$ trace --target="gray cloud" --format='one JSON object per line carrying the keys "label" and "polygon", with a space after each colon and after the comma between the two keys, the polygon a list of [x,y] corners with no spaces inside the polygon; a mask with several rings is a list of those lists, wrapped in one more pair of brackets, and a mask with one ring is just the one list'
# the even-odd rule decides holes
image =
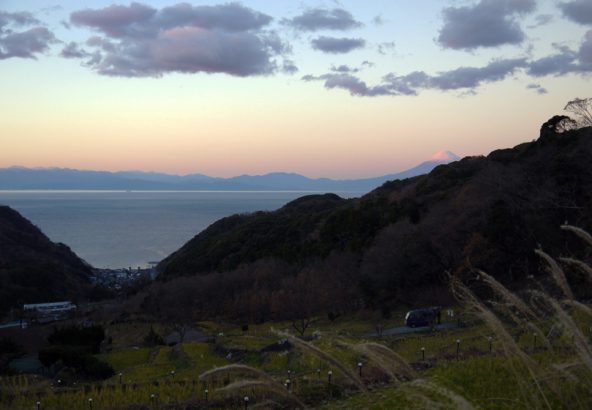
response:
{"label": "gray cloud", "polygon": [[61,50],[60,56],[64,58],[76,59],[90,57],[89,53],[82,49],[78,44],[74,42],[70,42]]}
{"label": "gray cloud", "polygon": [[525,67],[527,63],[526,59],[522,58],[512,59],[494,60],[484,67],[462,67],[438,74],[437,76],[431,77],[428,83],[428,88],[435,88],[443,90],[452,90],[464,88],[475,88],[484,83],[500,81],[512,74],[519,68]]}
{"label": "gray cloud", "polygon": [[[137,77],[146,76],[159,76],[171,72],[196,73],[224,73],[236,76],[264,75],[274,72],[278,65],[276,59],[290,52],[289,48],[276,33],[263,30],[272,21],[271,17],[236,3],[213,6],[194,6],[184,3],[159,9],[133,2],[130,6],[111,5],[102,9],[77,11],[71,14],[70,20],[72,24],[88,27],[104,34],[90,38],[87,44],[95,49],[91,59],[84,64],[105,75]],[[286,72],[293,72],[298,68],[290,61],[284,61],[281,67]]]}
{"label": "gray cloud", "polygon": [[340,65],[338,66],[331,66],[330,70],[331,72],[340,73],[355,73],[361,70],[358,68],[351,67],[347,65]]}
{"label": "gray cloud", "polygon": [[559,76],[572,73],[577,74],[583,74],[592,73],[592,30],[589,30],[585,35],[578,52],[564,46],[557,46],[558,51],[556,54],[532,61],[529,65],[527,72],[530,76],[539,77],[551,75]]}
{"label": "gray cloud", "polygon": [[315,49],[326,53],[337,54],[347,53],[355,49],[364,47],[366,43],[365,40],[358,38],[338,38],[322,36],[312,40],[311,43],[312,47]]}
{"label": "gray cloud", "polygon": [[362,71],[367,68],[375,66],[373,65],[375,64],[369,61],[365,60],[364,61],[363,60],[359,66],[360,67],[354,67],[347,65],[338,65],[340,66],[332,65],[329,70],[333,73],[348,74],[353,74]]}
{"label": "gray cloud", "polygon": [[589,0],[574,0],[572,1],[559,3],[559,7],[562,11],[565,17],[577,23],[586,25],[587,24],[592,24],[592,2]]}
{"label": "gray cloud", "polygon": [[294,74],[300,70],[298,68],[293,61],[288,59],[284,59],[282,69],[283,72],[287,74]]}
{"label": "gray cloud", "polygon": [[529,89],[536,91],[539,94],[544,95],[542,94],[547,94],[548,92],[546,89],[539,84],[533,83],[529,84],[528,84],[526,88]]}
{"label": "gray cloud", "polygon": [[375,65],[371,62],[366,60],[361,63],[359,67],[354,67],[347,65],[338,65],[340,66],[332,65],[329,70],[333,73],[348,74],[352,74],[357,73],[369,67],[373,67]]}
{"label": "gray cloud", "polygon": [[576,65],[577,54],[571,50],[565,47],[560,49],[560,52],[555,54],[538,59],[531,62],[528,69],[528,74],[537,77],[552,75],[562,75],[577,71],[577,63]]}
{"label": "gray cloud", "polygon": [[41,22],[34,17],[31,13],[27,12],[16,12],[12,13],[3,11],[0,11],[0,33],[2,33],[4,27],[10,24],[18,26],[41,24]]}
{"label": "gray cloud", "polygon": [[586,65],[591,72],[590,65],[592,65],[592,30],[589,30],[585,35],[584,39],[579,50],[578,56],[581,64]]}
{"label": "gray cloud", "polygon": [[385,19],[381,16],[383,15],[377,15],[372,19],[372,23],[378,26],[385,24]]}
{"label": "gray cloud", "polygon": [[379,54],[384,55],[391,53],[395,50],[396,45],[395,42],[384,42],[379,44],[377,49],[379,53]]}
{"label": "gray cloud", "polygon": [[249,8],[243,6],[238,3],[234,3],[212,6],[197,6],[193,7],[185,3],[165,8],[158,15],[159,24],[163,27],[176,27],[180,25],[187,25],[200,27],[208,29],[220,29],[233,32],[238,32],[252,30],[257,30],[267,25],[272,21],[272,17]]}
{"label": "gray cloud", "polygon": [[253,34],[247,33],[232,33],[200,30],[199,28],[184,28],[167,30],[155,40],[138,42],[134,41],[125,41],[117,44],[115,50],[106,54],[102,61],[94,67],[102,74],[118,76],[160,76],[167,72],[175,72],[194,73],[198,72],[215,73],[224,73],[237,76],[259,75],[271,73],[275,68],[270,59],[270,50],[260,38]]}
{"label": "gray cloud", "polygon": [[[36,55],[47,51],[52,43],[58,42],[53,33],[43,26],[35,27],[25,30],[19,28],[23,26],[42,24],[31,13],[25,12],[18,12],[12,13],[0,11],[0,60],[12,58],[23,58],[36,59]],[[20,31],[16,31],[14,27],[18,27]]]}
{"label": "gray cloud", "polygon": [[90,27],[102,32],[111,37],[127,37],[135,35],[137,31],[143,31],[142,28],[146,28],[145,24],[156,14],[157,10],[145,5],[133,2],[130,6],[116,5],[112,5],[99,10],[91,9],[87,9],[75,12],[70,15],[70,22],[75,25]]}
{"label": "gray cloud", "polygon": [[417,95],[421,90],[434,89],[442,91],[463,90],[472,93],[476,88],[485,83],[500,81],[513,74],[519,69],[529,66],[527,60],[523,58],[513,59],[495,60],[483,67],[462,67],[452,70],[439,73],[435,75],[429,75],[421,70],[402,76],[391,73],[384,76],[381,83],[375,86],[370,86],[358,78],[347,72],[335,72],[317,76],[303,76],[303,81],[324,81],[324,86],[329,89],[341,88],[349,91],[351,95],[372,97],[376,96]]}
{"label": "gray cloud", "polygon": [[35,27],[28,30],[20,32],[14,32],[0,37],[0,59],[6,59],[15,57],[36,59],[36,54],[41,53],[48,50],[51,44],[57,42],[55,36],[46,27]]}
{"label": "gray cloud", "polygon": [[506,44],[519,44],[523,42],[525,35],[515,17],[534,11],[536,4],[535,0],[481,0],[476,5],[461,7],[448,7],[443,10],[444,24],[439,33],[438,42],[445,48],[470,50],[482,47],[494,47]]}
{"label": "gray cloud", "polygon": [[343,9],[338,8],[330,9],[325,9],[318,8],[314,9],[309,9],[300,15],[290,19],[283,19],[284,23],[299,30],[306,31],[331,30],[346,30],[362,26],[361,23],[355,20],[351,13]]}
{"label": "gray cloud", "polygon": [[314,76],[308,75],[303,77],[302,80],[307,81],[315,81],[324,80],[324,86],[328,89],[333,89],[337,88],[349,91],[352,96],[363,96],[367,97],[378,96],[394,95],[393,91],[383,85],[381,85],[370,87],[363,81],[353,75],[344,73],[331,73],[318,76]]}

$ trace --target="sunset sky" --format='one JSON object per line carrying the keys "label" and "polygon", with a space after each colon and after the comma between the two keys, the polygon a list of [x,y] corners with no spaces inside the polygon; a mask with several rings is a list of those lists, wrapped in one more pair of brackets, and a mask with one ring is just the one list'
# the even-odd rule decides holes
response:
{"label": "sunset sky", "polygon": [[297,172],[312,177],[350,178],[382,175],[406,169],[430,157],[436,151],[449,150],[461,156],[483,154],[537,138],[540,125],[575,97],[592,97],[592,0],[404,0],[330,1],[257,0],[234,2],[200,1],[149,1],[144,2],[0,0],[0,166],[55,167],[106,170],[147,170],[180,174],[197,173],[223,177],[279,171]]}

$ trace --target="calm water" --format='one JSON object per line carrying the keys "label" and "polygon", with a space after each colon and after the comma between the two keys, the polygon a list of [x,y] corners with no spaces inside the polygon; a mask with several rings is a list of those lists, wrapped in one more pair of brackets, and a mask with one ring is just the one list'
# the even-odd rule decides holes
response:
{"label": "calm water", "polygon": [[[202,230],[220,218],[237,213],[252,212],[259,210],[273,210],[298,197],[309,194],[305,192],[141,192],[86,191],[0,191],[0,204],[11,206],[37,226],[53,241],[65,243],[77,254],[95,267],[110,268],[146,266],[148,261],[159,261],[177,249]],[[337,192],[341,197],[352,197],[362,195],[355,192]]]}

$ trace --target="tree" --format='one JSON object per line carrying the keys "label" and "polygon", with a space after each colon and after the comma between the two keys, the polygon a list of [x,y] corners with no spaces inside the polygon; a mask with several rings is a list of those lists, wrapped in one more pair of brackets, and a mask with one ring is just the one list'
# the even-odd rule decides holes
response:
{"label": "tree", "polygon": [[577,98],[573,100],[568,102],[564,109],[566,111],[573,113],[577,118],[577,123],[580,128],[585,127],[592,126],[592,98],[588,98],[582,99]]}
{"label": "tree", "polygon": [[145,346],[152,347],[159,345],[164,345],[165,343],[163,337],[156,332],[151,325],[149,333],[144,337],[143,341]]}
{"label": "tree", "polygon": [[316,295],[311,269],[304,269],[295,277],[288,277],[283,279],[280,289],[273,293],[271,299],[271,308],[276,318],[285,318],[291,321],[293,328],[297,331],[300,336],[304,336],[305,332],[316,320],[313,315],[320,309],[318,305],[319,301]]}
{"label": "tree", "polygon": [[578,128],[578,123],[574,120],[568,116],[562,115],[555,115],[542,125],[541,129],[543,132],[548,130],[556,133],[562,133],[568,131],[573,130]]}

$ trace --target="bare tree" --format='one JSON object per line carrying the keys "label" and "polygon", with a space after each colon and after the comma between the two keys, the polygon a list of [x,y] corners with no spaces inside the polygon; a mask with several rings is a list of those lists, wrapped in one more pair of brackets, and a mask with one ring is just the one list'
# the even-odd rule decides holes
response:
{"label": "bare tree", "polygon": [[316,320],[314,316],[319,310],[318,301],[313,283],[309,280],[311,271],[306,269],[298,273],[296,277],[283,278],[281,288],[274,293],[271,300],[272,310],[276,318],[284,318],[291,321],[293,328],[297,331],[300,336],[304,336],[305,332]]}
{"label": "bare tree", "polygon": [[568,102],[564,109],[566,111],[573,113],[577,118],[577,122],[579,127],[585,127],[592,126],[592,98],[588,98],[582,99],[577,98]]}

